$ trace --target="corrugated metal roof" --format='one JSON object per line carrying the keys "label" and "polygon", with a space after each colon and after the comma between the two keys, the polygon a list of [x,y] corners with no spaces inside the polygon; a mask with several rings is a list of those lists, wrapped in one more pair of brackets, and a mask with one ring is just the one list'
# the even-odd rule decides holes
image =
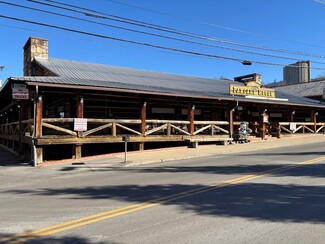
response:
{"label": "corrugated metal roof", "polygon": [[315,82],[302,83],[290,85],[282,86],[273,88],[276,89],[277,91],[281,91],[287,93],[288,93],[299,96],[307,97],[318,96],[322,96],[323,92],[323,90],[325,87],[325,80],[323,79],[324,80],[313,81]]}
{"label": "corrugated metal roof", "polygon": [[209,92],[217,90],[222,94],[228,94],[229,84],[234,81],[226,80],[220,80],[202,78],[198,77],[177,75],[157,72],[156,72],[112,66],[108,66],[104,65],[78,62],[58,59],[41,59],[37,58],[36,61],[42,66],[56,74],[60,77],[79,79],[82,81],[88,81],[88,85],[93,86],[110,86],[114,83],[128,85],[130,89],[140,87],[156,87],[188,91]]}
{"label": "corrugated metal roof", "polygon": [[[79,62],[52,58],[46,59],[40,58],[36,58],[36,62],[40,65],[58,75],[57,77],[14,77],[11,79],[52,84],[57,84],[77,86],[84,86],[106,88],[125,89],[142,92],[152,92],[185,96],[192,97],[191,96],[244,101],[259,103],[271,103],[269,101],[246,98],[242,96],[234,96],[229,94],[229,84],[243,84],[238,82],[226,79],[212,79],[189,76],[171,74],[149,71],[90,63]],[[272,103],[279,104],[283,104],[315,106],[323,106],[317,101],[284,93],[280,91],[276,91],[276,98],[285,99],[289,101],[272,100]]]}

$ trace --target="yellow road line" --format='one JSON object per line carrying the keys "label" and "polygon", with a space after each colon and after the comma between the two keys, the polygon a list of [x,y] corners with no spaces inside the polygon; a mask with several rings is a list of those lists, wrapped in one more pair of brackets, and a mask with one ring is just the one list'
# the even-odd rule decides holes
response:
{"label": "yellow road line", "polygon": [[90,224],[134,212],[153,207],[160,204],[166,203],[171,201],[205,192],[215,189],[238,184],[249,181],[255,179],[267,176],[271,174],[299,167],[306,165],[313,164],[325,160],[325,156],[301,162],[291,165],[281,167],[258,173],[258,174],[247,175],[223,182],[215,183],[205,186],[189,190],[164,197],[158,198],[154,200],[130,205],[96,214],[81,218],[46,227],[18,234],[0,239],[0,243],[21,243],[33,239],[40,237],[51,235],[61,232],[73,229]]}

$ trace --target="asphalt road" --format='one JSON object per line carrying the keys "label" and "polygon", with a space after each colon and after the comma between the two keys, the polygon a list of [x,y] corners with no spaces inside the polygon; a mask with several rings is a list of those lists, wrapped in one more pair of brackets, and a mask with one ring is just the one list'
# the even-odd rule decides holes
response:
{"label": "asphalt road", "polygon": [[[28,178],[28,180],[0,186],[0,242],[9,243],[11,241],[33,243],[228,243],[325,243],[325,143],[319,143],[292,147],[199,158],[143,166],[111,169],[105,168],[87,172],[66,174],[52,174]],[[36,169],[28,169],[30,175]]]}

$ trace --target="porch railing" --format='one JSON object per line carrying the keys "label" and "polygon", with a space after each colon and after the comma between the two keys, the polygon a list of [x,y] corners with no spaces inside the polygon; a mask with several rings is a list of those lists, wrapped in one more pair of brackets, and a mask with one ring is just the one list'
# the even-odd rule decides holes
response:
{"label": "porch railing", "polygon": [[[87,119],[87,123],[88,127],[86,131],[80,133],[73,131],[73,126],[74,118],[64,118],[60,119],[57,118],[53,119],[42,119],[42,136],[68,136],[84,138],[91,136],[114,136],[112,137],[120,136],[124,134],[129,134],[135,136],[142,136],[144,137],[157,135],[164,136],[183,135],[190,136],[191,134],[188,129],[190,122],[188,121],[164,120],[146,120],[145,132],[144,133],[140,131],[141,120],[110,119]],[[193,135],[225,135],[229,134],[228,128],[229,124],[227,121],[195,121],[194,126],[195,129]]]}

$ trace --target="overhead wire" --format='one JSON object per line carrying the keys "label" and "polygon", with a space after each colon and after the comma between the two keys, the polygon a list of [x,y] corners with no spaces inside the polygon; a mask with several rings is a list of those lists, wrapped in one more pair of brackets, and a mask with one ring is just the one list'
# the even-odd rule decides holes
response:
{"label": "overhead wire", "polygon": [[[143,31],[128,28],[109,24],[101,23],[103,22],[94,21],[68,15],[55,12],[46,10],[44,10],[37,8],[30,7],[23,5],[16,4],[3,1],[0,1],[0,4],[4,4],[15,7],[31,10],[49,14],[59,16],[76,20],[91,23],[100,25],[112,28],[128,31],[153,36],[168,39],[183,42],[194,44],[221,49],[249,54],[257,55],[267,57],[283,59],[296,61],[297,59],[295,58],[277,55],[256,52],[244,50],[233,48],[222,46],[211,44],[188,40],[154,33]],[[325,62],[321,62],[312,60],[311,59],[312,63],[321,64],[325,64]]]}
{"label": "overhead wire", "polygon": [[[188,22],[201,24],[218,28],[230,31],[241,33],[258,36],[270,38],[288,42],[300,44],[308,46],[323,48],[325,48],[324,46],[315,45],[298,41],[296,41],[285,39],[263,34],[264,35],[254,32],[240,29],[221,25],[216,24],[202,21],[194,20],[195,19],[186,18],[171,14],[165,12],[157,11],[152,9],[140,7],[132,4],[130,4],[115,0],[105,0],[108,2],[126,6],[137,9],[162,15]],[[325,0],[313,0],[316,1],[324,1],[321,3],[325,4]],[[48,0],[46,1],[50,1],[52,0]]]}
{"label": "overhead wire", "polygon": [[[136,20],[108,14],[101,12],[73,5],[51,0],[46,0],[46,1],[62,5],[60,6],[53,4],[42,2],[35,0],[27,0],[27,1],[39,4],[61,9],[78,13],[83,14],[90,17],[104,19],[123,23],[152,29],[160,31],[168,32],[173,34],[182,35],[189,37],[195,38],[232,45],[240,46],[248,48],[256,49],[281,53],[285,53],[290,54],[304,56],[320,58],[325,58],[325,56],[321,55],[290,50],[284,49],[278,49],[261,46],[253,45],[245,43],[228,40],[194,33],[190,32],[186,32],[167,27],[139,21]],[[89,12],[84,12],[85,9]],[[65,5],[67,7],[61,7]],[[71,7],[74,8],[76,9],[71,9]]]}
{"label": "overhead wire", "polygon": [[[20,22],[46,27],[57,29],[84,35],[112,40],[126,43],[130,43],[159,49],[166,50],[183,53],[189,54],[197,56],[200,56],[212,58],[228,60],[232,61],[243,62],[247,60],[245,60],[236,58],[217,55],[197,52],[188,50],[180,49],[152,44],[148,43],[135,41],[126,39],[118,38],[110,36],[99,34],[73,29],[55,25],[38,22],[10,16],[4,15],[0,15],[0,18],[8,19]],[[258,64],[270,65],[275,66],[286,66],[286,65],[274,63],[257,61],[250,61],[250,62]],[[316,67],[312,67],[313,69],[324,70],[325,70],[325,68]],[[295,65],[290,65],[288,66],[295,67],[299,67]]]}

